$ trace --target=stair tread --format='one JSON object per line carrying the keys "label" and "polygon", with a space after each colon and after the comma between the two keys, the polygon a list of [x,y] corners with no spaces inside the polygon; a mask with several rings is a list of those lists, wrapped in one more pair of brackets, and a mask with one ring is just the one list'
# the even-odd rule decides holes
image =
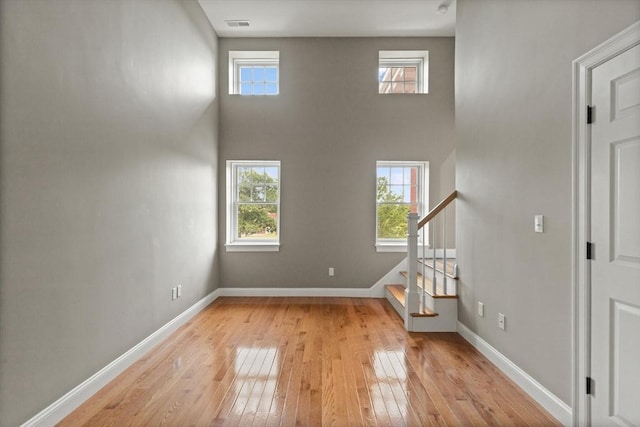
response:
{"label": "stair tread", "polygon": [[[385,285],[385,288],[404,308],[405,304],[405,287],[401,284],[388,284],[390,285]],[[409,313],[413,317],[435,317],[439,315],[437,313],[425,308],[422,313]]]}
{"label": "stair tread", "polygon": [[385,289],[388,290],[391,295],[404,307],[405,305],[405,287],[401,284],[387,284],[389,285],[385,285]]}
{"label": "stair tread", "polygon": [[[444,294],[444,290],[439,286],[436,290],[436,296],[431,291],[431,279],[425,276],[425,281],[426,287],[425,291],[434,298],[458,298],[457,295]],[[422,289],[422,274],[418,271],[417,276],[418,288]],[[408,276],[408,272],[402,271],[399,273],[406,278]]]}
{"label": "stair tread", "polygon": [[[446,269],[447,273],[446,273],[448,277],[453,279],[457,279],[457,275],[455,274],[456,258],[447,258]],[[418,261],[420,263],[424,263],[428,268],[433,268],[433,258],[419,258]],[[443,273],[444,262],[442,258],[436,258],[436,271]]]}
{"label": "stair tread", "polygon": [[422,313],[411,313],[410,315],[413,317],[434,317],[438,316],[438,313],[437,313],[425,308]]}

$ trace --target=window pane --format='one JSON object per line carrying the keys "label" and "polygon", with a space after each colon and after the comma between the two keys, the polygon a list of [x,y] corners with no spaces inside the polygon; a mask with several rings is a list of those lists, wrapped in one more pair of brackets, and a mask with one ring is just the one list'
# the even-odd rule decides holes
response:
{"label": "window pane", "polygon": [[243,95],[253,95],[253,85],[250,83],[242,83],[240,87],[240,94]]}
{"label": "window pane", "polygon": [[390,72],[389,68],[385,67],[379,67],[378,76],[378,81],[380,82],[385,81],[389,81],[390,79],[389,74],[390,76]]}
{"label": "window pane", "polygon": [[402,67],[393,67],[391,70],[391,80],[395,82],[404,80],[404,68]]}
{"label": "window pane", "polygon": [[405,239],[407,234],[407,215],[409,212],[409,206],[404,204],[385,204],[377,206],[377,237],[384,239]]}
{"label": "window pane", "polygon": [[377,167],[377,176],[380,177],[384,177],[388,180],[390,176],[391,167]]}
{"label": "window pane", "polygon": [[253,70],[253,80],[256,82],[264,82],[265,80],[265,76],[264,67],[255,67]]}
{"label": "window pane", "polygon": [[404,190],[403,186],[399,185],[390,185],[389,188],[391,197],[391,201],[397,201],[399,202],[404,200],[403,194]]}
{"label": "window pane", "polygon": [[404,89],[404,93],[416,93],[416,85],[413,83],[405,83]]}
{"label": "window pane", "polygon": [[277,205],[261,204],[243,204],[238,206],[238,219],[237,234],[236,238],[241,239],[272,239],[277,238]]}
{"label": "window pane", "polygon": [[254,86],[253,90],[254,90],[253,94],[256,95],[264,95],[265,93],[265,84],[263,83],[255,83]]}
{"label": "window pane", "polygon": [[390,183],[394,185],[401,185],[405,182],[403,182],[404,174],[404,169],[406,168],[397,167],[393,167],[395,168],[390,168]]}
{"label": "window pane", "polygon": [[265,187],[263,186],[254,186],[252,192],[252,201],[257,202],[261,202],[265,201]]}
{"label": "window pane", "polygon": [[403,83],[392,83],[391,92],[392,93],[403,93]]}
{"label": "window pane", "polygon": [[266,79],[264,79],[268,82],[277,82],[278,80],[278,72],[277,74],[278,69],[275,67],[267,67],[265,71],[266,75]]}
{"label": "window pane", "polygon": [[277,202],[278,200],[278,187],[274,185],[267,185],[266,188],[266,201],[269,202]]}
{"label": "window pane", "polygon": [[238,188],[238,200],[241,202],[247,202],[251,201],[251,186],[247,184],[243,183]]}
{"label": "window pane", "polygon": [[406,203],[417,202],[417,187],[413,186],[406,186],[405,188],[403,201]]}
{"label": "window pane", "polygon": [[417,73],[417,68],[415,67],[405,67],[404,72],[404,77],[405,81],[416,81]]}
{"label": "window pane", "polygon": [[405,167],[407,168],[403,168],[403,181],[405,184],[409,184],[412,183],[411,174],[412,176],[412,170],[415,170],[415,168],[409,167]]}
{"label": "window pane", "polygon": [[265,182],[270,183],[274,182],[278,182],[278,168],[274,167],[269,167],[265,168],[265,173],[266,175]]}
{"label": "window pane", "polygon": [[243,82],[250,82],[252,79],[252,72],[251,67],[240,67],[240,81]]}
{"label": "window pane", "polygon": [[380,83],[379,86],[379,93],[390,93],[391,91],[391,85],[388,83]]}
{"label": "window pane", "polygon": [[274,95],[278,93],[277,84],[275,83],[267,83],[265,86],[265,91],[267,95]]}
{"label": "window pane", "polygon": [[388,178],[384,177],[377,177],[377,202],[388,202],[392,201],[390,198]]}
{"label": "window pane", "polygon": [[264,175],[265,169],[264,167],[255,167],[253,168],[252,169],[252,181],[255,185],[256,184],[264,183],[265,181]]}

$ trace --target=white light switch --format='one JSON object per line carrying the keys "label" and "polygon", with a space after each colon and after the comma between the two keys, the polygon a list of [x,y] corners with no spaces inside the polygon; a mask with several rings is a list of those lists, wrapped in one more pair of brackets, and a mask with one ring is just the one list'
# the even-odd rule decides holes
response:
{"label": "white light switch", "polygon": [[535,215],[534,220],[534,228],[535,232],[542,233],[544,228],[544,216],[542,215]]}

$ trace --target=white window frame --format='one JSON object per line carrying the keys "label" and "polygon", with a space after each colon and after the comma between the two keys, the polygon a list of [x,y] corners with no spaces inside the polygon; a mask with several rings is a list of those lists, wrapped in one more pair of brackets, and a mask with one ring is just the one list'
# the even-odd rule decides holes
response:
{"label": "white window frame", "polygon": [[429,51],[403,50],[396,50],[392,51],[379,51],[378,70],[378,76],[380,67],[417,66],[417,86],[416,93],[392,93],[380,92],[379,87],[380,82],[378,77],[378,93],[382,95],[405,95],[428,94],[428,75],[429,63],[428,59],[429,55]]}
{"label": "white window frame", "polygon": [[[227,252],[274,252],[279,251],[281,231],[281,212],[280,208],[281,194],[281,162],[272,160],[267,161],[257,160],[228,160],[226,163],[226,184],[227,188],[226,209],[226,242],[225,246]],[[278,198],[277,203],[277,239],[238,239],[237,236],[238,219],[237,215],[239,203],[237,196],[237,169],[240,167],[278,167]]]}
{"label": "white window frame", "polygon": [[[429,182],[429,161],[376,161],[375,186],[374,188],[376,197],[375,204],[375,246],[377,252],[407,252],[407,239],[392,239],[378,238],[378,203],[377,198],[378,178],[377,171],[378,167],[418,167],[419,174],[418,179],[418,213],[420,218],[426,215],[429,204],[428,194]],[[423,231],[428,237],[428,229],[426,225]]]}
{"label": "white window frame", "polygon": [[[229,69],[229,94],[233,95],[254,96],[274,96],[280,94],[280,82],[279,51],[229,51],[229,61],[228,65]],[[252,94],[248,95],[241,94],[240,81],[240,66],[273,66],[275,65],[278,70],[276,83],[277,89],[275,94],[264,94],[256,95]]]}

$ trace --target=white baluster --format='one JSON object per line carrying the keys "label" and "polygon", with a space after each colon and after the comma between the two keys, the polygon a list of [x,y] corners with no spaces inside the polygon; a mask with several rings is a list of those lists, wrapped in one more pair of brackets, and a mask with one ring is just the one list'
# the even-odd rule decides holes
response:
{"label": "white baluster", "polygon": [[433,267],[432,272],[432,295],[436,296],[436,232],[435,234],[436,228],[436,221],[435,216],[432,221],[433,222],[430,226],[432,230],[432,258],[433,256],[432,263]]}
{"label": "white baluster", "polygon": [[445,296],[448,292],[447,291],[447,240],[446,219],[446,208],[442,211],[443,215],[443,288]]}
{"label": "white baluster", "polygon": [[405,328],[408,330],[413,330],[410,320],[411,318],[410,314],[420,312],[420,295],[418,291],[417,278],[417,270],[418,228],[417,230],[418,217],[418,213],[408,213],[408,234],[407,238],[408,254],[407,258],[408,266],[408,285],[405,291]]}

